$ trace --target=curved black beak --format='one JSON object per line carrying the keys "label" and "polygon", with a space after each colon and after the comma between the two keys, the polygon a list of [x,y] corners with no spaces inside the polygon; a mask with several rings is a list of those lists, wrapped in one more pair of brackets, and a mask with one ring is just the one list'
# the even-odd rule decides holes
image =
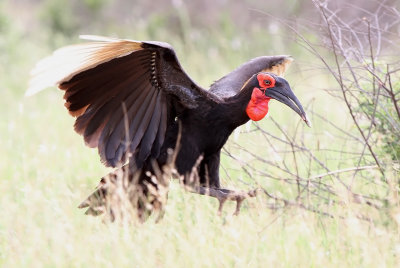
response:
{"label": "curved black beak", "polygon": [[275,87],[271,88],[267,88],[265,91],[266,96],[279,101],[287,105],[288,106],[298,114],[299,114],[302,119],[307,125],[307,126],[311,127],[311,124],[307,117],[307,116],[300,102],[294,94],[286,80],[280,77],[277,77],[276,80]]}

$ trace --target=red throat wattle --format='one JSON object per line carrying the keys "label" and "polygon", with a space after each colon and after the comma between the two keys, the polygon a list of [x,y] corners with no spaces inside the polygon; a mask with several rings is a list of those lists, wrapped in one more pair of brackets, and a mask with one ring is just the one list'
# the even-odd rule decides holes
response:
{"label": "red throat wattle", "polygon": [[268,111],[268,104],[271,98],[267,97],[259,88],[254,88],[251,97],[251,99],[247,106],[246,111],[246,112],[250,119],[254,121],[258,121],[262,119],[267,115]]}

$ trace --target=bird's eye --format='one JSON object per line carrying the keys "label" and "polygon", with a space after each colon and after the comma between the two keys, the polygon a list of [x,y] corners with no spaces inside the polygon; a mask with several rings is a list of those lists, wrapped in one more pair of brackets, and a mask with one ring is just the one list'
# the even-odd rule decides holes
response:
{"label": "bird's eye", "polygon": [[258,83],[259,87],[265,89],[270,88],[275,86],[275,82],[276,82],[274,77],[266,73],[259,73],[257,76]]}

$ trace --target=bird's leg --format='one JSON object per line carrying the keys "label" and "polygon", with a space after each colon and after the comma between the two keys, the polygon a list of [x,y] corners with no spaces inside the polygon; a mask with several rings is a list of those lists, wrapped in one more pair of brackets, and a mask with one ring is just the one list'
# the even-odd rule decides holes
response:
{"label": "bird's leg", "polygon": [[219,188],[212,188],[200,186],[186,186],[185,188],[192,193],[196,193],[201,195],[205,195],[217,198],[219,202],[218,215],[221,215],[224,203],[228,200],[236,201],[236,209],[233,215],[238,215],[240,212],[240,208],[243,201],[245,199],[248,197],[255,197],[257,194],[257,189],[252,190],[247,192],[241,191],[237,191]]}

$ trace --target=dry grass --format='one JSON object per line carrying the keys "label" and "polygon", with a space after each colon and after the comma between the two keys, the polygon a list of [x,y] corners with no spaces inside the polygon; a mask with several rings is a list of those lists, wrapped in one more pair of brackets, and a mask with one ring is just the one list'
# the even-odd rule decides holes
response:
{"label": "dry grass", "polygon": [[[323,177],[338,194],[335,204],[315,202],[302,193],[302,202],[318,207],[323,203],[323,209],[331,214],[332,218],[308,211],[296,205],[271,210],[273,200],[262,194],[256,198],[246,200],[238,217],[231,216],[235,208],[235,203],[226,203],[222,217],[217,216],[217,200],[184,192],[176,181],[172,181],[164,218],[157,224],[152,216],[145,224],[123,221],[108,223],[98,218],[85,216],[76,206],[97,186],[99,178],[110,171],[101,165],[96,151],[84,147],[82,139],[72,130],[73,121],[63,107],[62,94],[54,89],[44,91],[31,98],[22,97],[27,85],[28,73],[35,61],[49,52],[49,47],[37,41],[21,42],[21,34],[17,30],[7,33],[7,39],[0,38],[0,47],[8,53],[0,55],[0,115],[0,151],[2,155],[0,163],[0,267],[396,267],[400,266],[400,208],[396,189],[386,195],[391,205],[378,210],[365,205],[350,203],[348,194],[334,177]],[[272,150],[265,136],[259,132],[242,134],[237,131],[227,148],[237,157],[267,175],[254,173],[252,177],[239,167],[243,164],[223,155],[223,184],[229,188],[250,189],[259,184],[277,197],[294,200],[298,194],[296,184],[291,185],[282,179],[297,177],[283,175],[277,180],[267,177],[276,169],[260,161],[251,162],[249,155],[239,148],[236,143],[261,156],[272,159],[294,173],[296,167],[289,144]],[[251,46],[244,40],[240,52],[229,49],[224,35],[218,36],[217,43],[210,44],[208,40],[197,40],[193,46],[177,41],[166,32],[160,32],[159,39],[171,42],[176,48],[186,70],[201,84],[206,85],[248,58],[267,53],[269,40],[260,40]],[[295,49],[292,54],[297,60],[286,77],[301,101],[336,125],[354,134],[354,129],[343,104],[320,89],[335,88],[334,84],[315,69],[312,58]],[[301,129],[297,137],[315,152],[316,156],[333,171],[355,166],[350,154],[343,155],[341,151],[354,149],[354,144],[344,139],[330,123],[313,115],[314,129]],[[263,128],[284,139],[272,119],[279,121],[282,128],[293,138],[298,130],[298,117],[277,103],[272,103],[269,117],[262,124]],[[297,154],[298,172],[304,179],[327,172],[315,163],[301,166],[309,160]],[[374,194],[383,192],[374,184],[365,184],[363,179],[378,172],[374,169],[357,173],[356,181],[361,183],[359,190]],[[398,170],[386,173],[388,181],[398,180]],[[348,182],[353,180],[353,173],[339,177]],[[147,39],[148,35],[139,31],[136,39]],[[275,51],[279,45],[274,44],[275,50],[269,53],[283,54],[289,51]],[[359,220],[360,213],[369,217],[371,221]],[[61,38],[53,43],[72,43]],[[252,126],[243,126],[240,131],[252,130]],[[211,55],[214,63],[205,69]]]}
{"label": "dry grass", "polygon": [[[176,182],[172,182],[165,217],[157,225],[153,217],[143,225],[125,222],[110,224],[102,222],[100,218],[87,217],[76,207],[98,182],[98,178],[108,171],[100,165],[96,152],[84,147],[80,138],[71,130],[72,119],[67,116],[62,105],[60,93],[55,91],[46,91],[33,98],[25,99],[8,91],[4,95],[1,113],[7,118],[1,123],[0,146],[4,152],[0,167],[1,212],[0,217],[0,266],[7,267],[165,267],[334,267],[342,266],[347,267],[361,266],[366,267],[395,267],[400,261],[400,243],[398,230],[377,218],[373,223],[357,220],[354,215],[360,208],[355,205],[332,207],[330,211],[347,215],[344,219],[324,217],[298,208],[289,208],[276,211],[269,210],[267,197],[263,195],[245,202],[239,217],[233,217],[229,214],[234,211],[234,203],[226,205],[222,218],[216,216],[217,202],[206,197],[185,193]],[[242,188],[247,187],[239,182],[225,179],[225,183]],[[230,160],[225,157],[225,167]]]}

